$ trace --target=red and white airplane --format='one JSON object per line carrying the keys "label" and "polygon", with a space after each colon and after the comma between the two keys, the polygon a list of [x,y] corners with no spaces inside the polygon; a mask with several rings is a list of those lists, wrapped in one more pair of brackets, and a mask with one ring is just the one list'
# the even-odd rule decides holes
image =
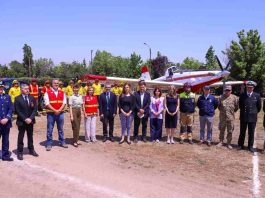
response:
{"label": "red and white airplane", "polygon": [[[222,80],[231,73],[226,69],[229,67],[229,62],[225,68],[223,68],[218,58],[217,59],[221,70],[212,70],[214,71],[208,70],[181,70],[174,66],[169,67],[166,71],[164,76],[151,80],[149,72],[147,66],[142,67],[141,73],[141,79],[136,79],[116,77],[100,76],[96,75],[86,74],[80,78],[84,82],[97,79],[101,81],[106,81],[110,83],[119,82],[127,82],[137,84],[140,80],[144,80],[148,85],[148,87],[152,86],[167,87],[170,85],[174,85],[178,88],[182,88],[186,82],[190,83],[193,92],[199,91],[203,87],[207,85],[212,86],[222,86],[223,84]],[[227,85],[235,85],[244,84],[244,81],[228,81],[224,83]]]}

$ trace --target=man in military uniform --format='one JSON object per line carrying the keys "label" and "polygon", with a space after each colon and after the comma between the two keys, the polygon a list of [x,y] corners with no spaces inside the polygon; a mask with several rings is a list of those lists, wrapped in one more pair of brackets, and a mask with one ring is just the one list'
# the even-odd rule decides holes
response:
{"label": "man in military uniform", "polygon": [[246,131],[247,127],[248,129],[248,147],[249,151],[254,152],[255,150],[253,149],[254,137],[255,130],[257,119],[257,114],[260,112],[261,108],[261,99],[259,94],[254,92],[253,92],[255,84],[251,81],[247,81],[247,90],[245,93],[241,94],[239,99],[240,117],[240,135],[238,141],[239,150],[244,149],[244,143]]}
{"label": "man in military uniform", "polygon": [[192,127],[194,118],[195,106],[195,93],[192,93],[191,90],[191,84],[187,82],[187,83],[184,84],[184,93],[183,91],[180,95],[180,143],[183,144],[185,137],[186,132],[187,134],[187,136],[190,144],[193,144],[192,137]]}
{"label": "man in military uniform", "polygon": [[224,89],[224,93],[219,99],[218,108],[220,112],[219,118],[220,120],[219,124],[219,128],[220,132],[219,137],[220,142],[216,145],[219,147],[223,146],[224,137],[226,128],[227,128],[227,147],[230,149],[232,149],[231,143],[232,139],[232,133],[234,129],[235,112],[237,111],[239,107],[238,104],[238,99],[235,95],[231,94],[232,90],[232,88],[230,85],[226,85]]}
{"label": "man in military uniform", "polygon": [[4,85],[2,81],[0,81],[0,138],[2,135],[2,160],[5,161],[13,161],[13,158],[10,157],[9,152],[9,136],[10,128],[12,127],[12,123],[11,121],[12,117],[13,107],[10,96],[6,94],[3,93],[4,87]]}

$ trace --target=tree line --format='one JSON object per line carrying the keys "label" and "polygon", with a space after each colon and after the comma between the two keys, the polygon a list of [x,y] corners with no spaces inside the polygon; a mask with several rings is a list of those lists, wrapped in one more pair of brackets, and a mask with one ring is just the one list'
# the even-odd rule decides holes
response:
{"label": "tree line", "polygon": [[[97,75],[103,75],[132,78],[139,78],[141,73],[141,67],[146,64],[149,68],[152,78],[156,78],[162,76],[167,68],[173,65],[177,66],[181,69],[218,69],[219,67],[215,58],[215,51],[213,46],[209,47],[205,55],[205,62],[202,62],[192,57],[187,57],[180,63],[174,63],[169,61],[167,57],[159,52],[157,52],[157,56],[152,60],[144,61],[139,54],[134,52],[128,57],[115,56],[106,51],[97,51],[93,60],[93,64],[87,64],[85,58],[82,62],[74,61],[71,63],[61,62],[55,65],[51,58],[45,58],[33,59],[33,53],[31,47],[26,44],[22,47],[23,53],[23,61],[21,62],[14,60],[6,65],[0,65],[0,77],[12,77],[16,78],[27,77],[35,77],[41,79],[58,78],[66,82],[73,78],[77,78],[86,73],[91,73]],[[255,80],[258,84],[258,89],[261,89],[264,84],[265,76],[265,45],[262,41],[258,31],[256,30],[250,30],[248,31],[242,30],[237,33],[237,40],[232,40],[227,48],[222,51],[224,62],[230,61],[230,70],[231,74],[229,78],[231,80]]]}

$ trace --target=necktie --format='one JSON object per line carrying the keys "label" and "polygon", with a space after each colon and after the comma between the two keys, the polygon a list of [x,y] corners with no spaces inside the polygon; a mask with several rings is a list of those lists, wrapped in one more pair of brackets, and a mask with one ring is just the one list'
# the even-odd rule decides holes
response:
{"label": "necktie", "polygon": [[107,98],[106,96],[107,102],[107,110],[109,110],[109,101],[110,99],[109,92],[107,92]]}
{"label": "necktie", "polygon": [[29,107],[29,105],[28,96],[26,94],[25,96],[25,101]]}

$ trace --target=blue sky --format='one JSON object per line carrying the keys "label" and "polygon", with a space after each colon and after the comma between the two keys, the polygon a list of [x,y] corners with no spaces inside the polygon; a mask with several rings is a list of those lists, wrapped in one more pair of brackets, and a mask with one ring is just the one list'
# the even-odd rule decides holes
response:
{"label": "blue sky", "polygon": [[22,47],[26,43],[32,47],[34,59],[42,57],[51,58],[56,63],[63,61],[70,62],[76,60],[81,62],[84,58],[90,61],[90,50],[106,50],[115,55],[128,56],[133,52],[140,54],[144,60],[149,58],[148,47],[142,43],[147,42],[152,50],[152,57],[155,57],[157,51],[168,56],[171,61],[180,62],[188,56],[204,61],[205,54],[210,45],[213,45],[217,55],[221,55],[221,51],[228,47],[232,39],[237,39],[236,33],[242,29],[257,29],[264,41],[265,31],[265,1],[259,0],[221,0],[217,1],[211,0],[196,0],[174,1],[166,0],[160,1],[150,0],[146,1],[106,0],[91,1],[87,0],[47,0],[43,1],[37,0],[0,0],[0,63],[4,64],[14,60],[22,61]]}

